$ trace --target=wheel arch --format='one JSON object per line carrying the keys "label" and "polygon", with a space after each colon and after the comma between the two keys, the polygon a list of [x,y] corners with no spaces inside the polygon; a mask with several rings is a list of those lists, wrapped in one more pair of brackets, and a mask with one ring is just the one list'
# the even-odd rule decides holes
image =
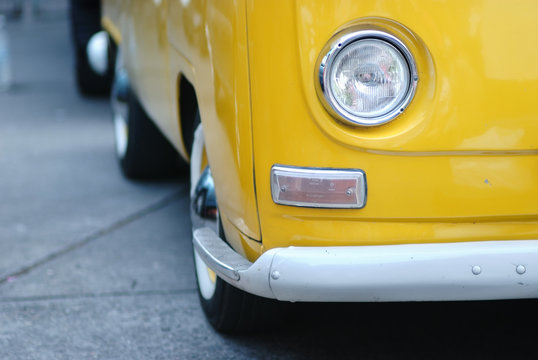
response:
{"label": "wheel arch", "polygon": [[181,138],[186,154],[190,157],[192,148],[193,138],[192,136],[194,132],[196,124],[196,113],[198,110],[198,102],[195,88],[191,82],[182,73],[178,77],[178,110],[181,134]]}

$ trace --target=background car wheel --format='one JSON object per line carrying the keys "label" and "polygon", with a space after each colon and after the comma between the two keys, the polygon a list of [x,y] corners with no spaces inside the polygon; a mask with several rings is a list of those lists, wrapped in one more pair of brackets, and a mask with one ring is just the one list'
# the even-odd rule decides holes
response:
{"label": "background car wheel", "polygon": [[[205,263],[195,250],[193,250],[196,277],[200,302],[203,310],[210,324],[218,331],[224,332],[241,331],[275,324],[286,312],[287,308],[286,304],[247,293],[229,284],[214,273]],[[199,114],[197,114],[197,123],[194,128],[196,129],[193,138],[193,145],[191,153],[191,196],[192,206],[201,207],[196,202],[200,201],[208,202],[208,193],[204,191],[203,196],[195,196],[195,189],[204,170],[208,165],[205,153],[203,131],[199,121]],[[211,221],[216,225],[215,229],[221,239],[226,240],[221,220],[217,210],[215,221]],[[201,213],[208,213],[203,209]],[[216,206],[216,202],[210,206]]]}
{"label": "background car wheel", "polygon": [[101,8],[100,1],[90,0],[70,0],[70,17],[72,38],[74,46],[76,84],[81,94],[90,96],[105,95],[109,94],[113,76],[113,70],[114,48],[109,48],[109,64],[108,69],[105,74],[101,75],[95,72],[89,64],[86,50],[88,42],[93,35],[101,30]]}
{"label": "background car wheel", "polygon": [[116,152],[123,174],[127,177],[133,179],[159,178],[177,175],[181,170],[181,161],[177,152],[151,120],[139,102],[135,94],[130,88],[126,71],[121,65],[121,52],[118,51],[114,81],[112,89],[111,100],[115,134]]}

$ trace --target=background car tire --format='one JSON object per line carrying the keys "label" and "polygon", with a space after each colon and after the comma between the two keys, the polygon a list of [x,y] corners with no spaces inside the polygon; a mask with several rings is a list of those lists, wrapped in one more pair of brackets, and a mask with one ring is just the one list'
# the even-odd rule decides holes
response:
{"label": "background car tire", "polygon": [[[258,328],[266,328],[277,323],[287,311],[288,304],[250,294],[231,285],[214,274],[206,265],[193,248],[198,293],[201,306],[209,322],[217,331],[226,332],[243,331]],[[198,112],[194,128],[196,129],[193,137],[191,155],[191,196],[193,195],[197,180],[202,172],[200,159],[202,159],[201,153],[202,149],[196,148],[203,146],[203,133],[201,128]],[[217,231],[221,239],[226,240],[220,216],[217,216]]]}
{"label": "background car tire", "polygon": [[72,39],[74,46],[75,68],[75,76],[78,89],[81,94],[91,96],[101,96],[109,94],[112,81],[114,76],[113,70],[114,48],[109,48],[109,64],[107,72],[103,75],[96,73],[91,67],[88,61],[86,48],[89,40],[93,35],[101,30],[101,5],[99,0],[70,0],[70,16]]}

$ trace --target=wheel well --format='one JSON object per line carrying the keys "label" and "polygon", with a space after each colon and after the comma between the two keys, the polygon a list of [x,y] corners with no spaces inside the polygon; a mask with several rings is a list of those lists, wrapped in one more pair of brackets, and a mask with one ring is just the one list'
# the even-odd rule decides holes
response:
{"label": "wheel well", "polygon": [[198,104],[196,94],[193,86],[182,74],[179,79],[179,107],[180,123],[183,143],[188,154],[190,156],[193,141],[193,137],[196,115],[198,108]]}

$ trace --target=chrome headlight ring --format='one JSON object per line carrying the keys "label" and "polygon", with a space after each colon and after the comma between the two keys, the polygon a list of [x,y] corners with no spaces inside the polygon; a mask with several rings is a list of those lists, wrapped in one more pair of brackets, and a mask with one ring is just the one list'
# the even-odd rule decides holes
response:
{"label": "chrome headlight ring", "polygon": [[[332,116],[350,125],[375,126],[387,123],[402,113],[411,101],[415,93],[418,81],[418,75],[414,59],[409,50],[401,40],[391,34],[377,30],[359,30],[344,34],[330,42],[324,49],[317,64],[316,85],[318,96],[325,107]],[[371,62],[361,62],[361,56]],[[361,52],[360,46],[368,50]],[[354,59],[349,53],[355,53]],[[343,68],[339,73],[338,67]],[[372,60],[377,55],[377,60]]]}

